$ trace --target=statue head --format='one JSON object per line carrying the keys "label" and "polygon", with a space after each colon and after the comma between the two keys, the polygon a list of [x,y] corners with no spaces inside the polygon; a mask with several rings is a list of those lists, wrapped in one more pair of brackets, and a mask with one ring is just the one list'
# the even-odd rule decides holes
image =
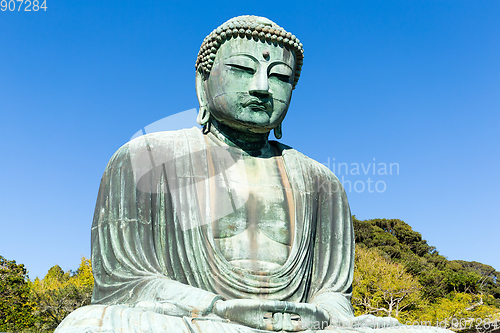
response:
{"label": "statue head", "polygon": [[255,133],[268,133],[274,128],[276,137],[281,138],[281,123],[286,115],[293,90],[298,81],[303,61],[303,48],[299,40],[293,35],[266,18],[254,16],[240,16],[227,21],[206,37],[200,49],[196,64],[196,88],[200,106],[198,122],[202,125],[215,121],[240,132]]}

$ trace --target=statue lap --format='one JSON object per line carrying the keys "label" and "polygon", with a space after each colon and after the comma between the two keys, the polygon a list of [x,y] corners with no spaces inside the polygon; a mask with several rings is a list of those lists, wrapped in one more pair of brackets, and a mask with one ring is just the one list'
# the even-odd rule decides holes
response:
{"label": "statue lap", "polygon": [[[169,316],[150,311],[119,305],[90,305],[78,309],[65,318],[55,332],[60,333],[88,333],[92,332],[111,333],[152,333],[157,332],[180,333],[244,333],[271,332],[263,330],[253,329],[245,326],[214,319]],[[307,330],[302,332],[309,333],[333,332],[344,333],[352,332],[369,333],[387,333],[391,332],[410,333],[451,333],[448,330],[436,327],[415,327],[402,325],[397,327],[383,328],[360,327],[356,328],[340,328],[331,326],[321,330]]]}

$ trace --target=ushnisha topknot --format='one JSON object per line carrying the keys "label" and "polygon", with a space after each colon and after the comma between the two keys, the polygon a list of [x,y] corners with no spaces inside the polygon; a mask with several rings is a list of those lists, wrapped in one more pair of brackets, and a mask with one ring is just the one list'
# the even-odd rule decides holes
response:
{"label": "ushnisha topknot", "polygon": [[295,52],[296,58],[296,62],[293,86],[294,89],[299,79],[303,63],[304,53],[303,46],[299,39],[270,20],[263,17],[249,15],[233,17],[211,32],[204,40],[200,48],[196,62],[196,70],[200,70],[203,74],[207,75],[210,73],[217,51],[224,42],[232,38],[252,38],[257,41],[268,42],[281,45]]}

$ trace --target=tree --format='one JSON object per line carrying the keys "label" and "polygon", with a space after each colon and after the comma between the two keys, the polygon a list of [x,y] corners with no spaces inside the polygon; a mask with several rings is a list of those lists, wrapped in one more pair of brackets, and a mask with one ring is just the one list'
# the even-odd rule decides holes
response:
{"label": "tree", "polygon": [[500,329],[500,312],[498,308],[484,304],[482,297],[467,293],[457,293],[453,292],[446,297],[441,298],[415,312],[408,318],[409,323],[414,322],[428,326],[439,326],[445,328],[451,328],[456,331],[468,331],[473,332],[490,331],[496,327]]}
{"label": "tree", "polygon": [[493,305],[500,308],[500,272],[496,271],[492,266],[487,265],[474,261],[470,262],[458,260],[455,260],[451,262],[460,268],[454,270],[462,270],[471,274],[477,276],[477,291],[482,295],[489,295],[493,296],[493,299],[489,298],[485,298],[485,300],[489,305]]}
{"label": "tree", "polygon": [[358,245],[356,249],[354,278],[353,285],[353,305],[356,315],[369,313],[399,318],[408,310],[418,308],[423,302],[421,291],[422,287],[419,283],[417,279],[407,272],[404,265],[390,261],[382,256],[377,250],[366,248]]}
{"label": "tree", "polygon": [[[452,321],[462,323],[453,330],[463,330],[465,321],[470,324],[474,321],[473,329],[480,322],[497,320],[497,330],[500,324],[500,273],[490,266],[479,263],[456,260],[451,261],[439,254],[435,247],[428,245],[421,235],[403,221],[394,219],[376,219],[360,221],[353,216],[353,221],[357,246],[353,304],[357,314],[368,313],[387,315],[395,308],[394,315],[404,323],[408,320],[435,324],[444,321],[450,326]],[[421,284],[420,297],[414,299],[414,303],[401,310],[404,301],[409,303],[411,292],[406,296],[395,293],[398,289],[393,284],[385,285],[379,281],[385,281],[380,272],[384,264],[380,257],[385,258],[386,263],[404,265],[406,273],[410,274]],[[403,270],[397,271],[395,274],[385,273],[389,276],[396,277],[398,271],[402,279],[401,283],[405,284]],[[369,255],[363,252],[367,248],[378,253]],[[369,260],[363,264],[362,256],[368,256]],[[377,273],[362,267],[372,267]],[[481,326],[486,333],[488,324]]]}
{"label": "tree", "polygon": [[82,257],[80,265],[76,272],[65,272],[57,265],[50,268],[43,280],[37,279],[33,282],[32,296],[37,305],[35,310],[36,320],[36,326],[38,330],[43,332],[55,329],[64,318],[70,313],[80,307],[90,304],[93,285],[93,279],[90,260]]}
{"label": "tree", "polygon": [[422,238],[421,234],[415,231],[403,221],[396,219],[386,219],[358,220],[353,215],[353,221],[356,244],[376,249],[381,252],[383,256],[404,265],[408,273],[417,278],[421,285],[428,302],[433,303],[439,299],[448,297],[452,293],[464,292],[474,295],[483,295],[484,302],[500,308],[500,274],[493,267],[476,262],[469,262],[456,260],[450,261],[438,253],[435,247],[428,245],[426,240]]}
{"label": "tree", "polygon": [[33,319],[32,312],[33,308],[29,298],[30,290],[30,283],[27,272],[23,264],[17,264],[16,261],[6,259],[0,255],[0,331],[4,332],[21,331],[33,326]]}

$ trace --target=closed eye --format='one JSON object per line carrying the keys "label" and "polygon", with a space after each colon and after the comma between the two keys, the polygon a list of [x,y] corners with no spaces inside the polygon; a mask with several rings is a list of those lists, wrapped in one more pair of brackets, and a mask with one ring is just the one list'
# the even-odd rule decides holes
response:
{"label": "closed eye", "polygon": [[237,64],[226,64],[232,68],[242,71],[244,71],[250,74],[254,74],[255,72],[256,71],[252,68]]}
{"label": "closed eye", "polygon": [[290,81],[290,76],[282,74],[276,73],[272,73],[271,72],[270,77],[275,77],[281,81],[289,83]]}

